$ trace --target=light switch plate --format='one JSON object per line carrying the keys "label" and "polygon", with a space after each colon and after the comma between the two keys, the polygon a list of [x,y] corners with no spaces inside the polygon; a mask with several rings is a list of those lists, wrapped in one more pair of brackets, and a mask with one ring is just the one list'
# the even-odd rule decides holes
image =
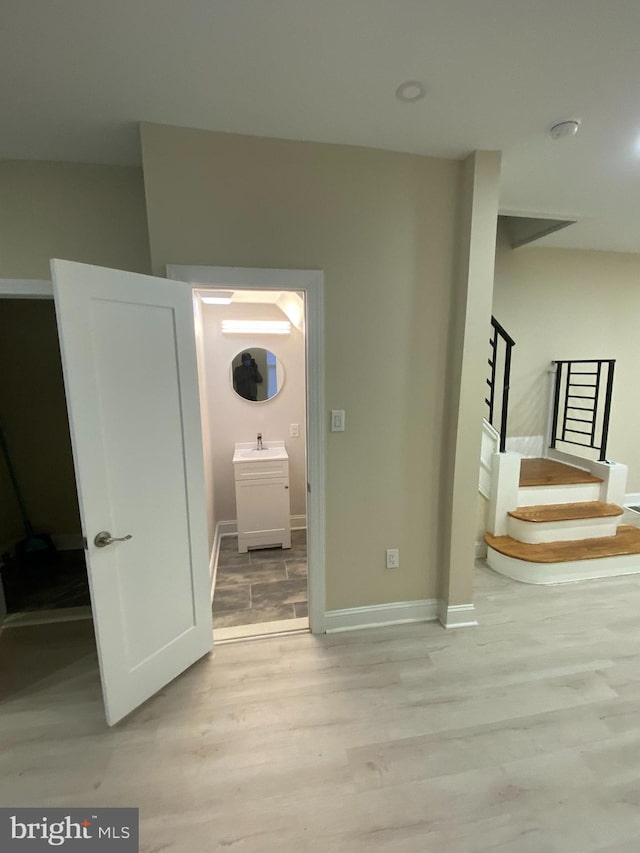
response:
{"label": "light switch plate", "polygon": [[399,548],[392,548],[390,549],[386,549],[386,569],[392,569],[399,568]]}
{"label": "light switch plate", "polygon": [[330,426],[331,432],[341,432],[345,431],[345,410],[331,410],[331,424]]}
{"label": "light switch plate", "polygon": [[290,424],[290,437],[299,437],[299,424]]}

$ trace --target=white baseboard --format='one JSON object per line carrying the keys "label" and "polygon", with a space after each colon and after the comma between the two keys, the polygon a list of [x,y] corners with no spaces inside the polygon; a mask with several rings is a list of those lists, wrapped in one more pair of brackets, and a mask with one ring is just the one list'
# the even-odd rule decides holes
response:
{"label": "white baseboard", "polygon": [[625,506],[636,506],[640,505],[640,491],[635,493],[626,493],[624,502]]}
{"label": "white baseboard", "polygon": [[506,442],[506,450],[516,452],[527,458],[538,458],[544,456],[544,435],[531,435],[529,436],[517,436],[507,437]]}
{"label": "white baseboard", "polygon": [[577,467],[588,471],[592,470],[591,465],[598,460],[584,457],[578,455],[567,451],[556,448],[547,447],[545,455],[547,458]]}
{"label": "white baseboard", "polygon": [[440,622],[446,629],[477,626],[478,624],[474,603],[469,604],[446,606],[444,602],[440,602],[438,617]]}
{"label": "white baseboard", "polygon": [[[219,535],[222,536],[233,534],[237,534],[237,520],[230,520],[228,521],[222,521],[217,524],[216,530],[219,531]],[[290,519],[291,530],[306,529],[307,525],[307,517],[305,513],[301,515],[292,515]]]}
{"label": "white baseboard", "polygon": [[437,599],[398,602],[330,611],[326,612],[326,632],[329,633],[413,622],[421,622],[434,621],[438,619],[439,603]]}

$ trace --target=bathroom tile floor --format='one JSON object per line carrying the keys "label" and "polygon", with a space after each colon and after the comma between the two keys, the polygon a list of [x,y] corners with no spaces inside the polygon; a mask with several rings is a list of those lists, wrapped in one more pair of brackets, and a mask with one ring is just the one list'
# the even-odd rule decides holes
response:
{"label": "bathroom tile floor", "polygon": [[223,537],[220,546],[213,608],[215,628],[231,627],[307,617],[307,551],[305,530],[294,530],[292,534],[291,549],[274,548],[254,550],[244,554],[238,554],[236,536]]}

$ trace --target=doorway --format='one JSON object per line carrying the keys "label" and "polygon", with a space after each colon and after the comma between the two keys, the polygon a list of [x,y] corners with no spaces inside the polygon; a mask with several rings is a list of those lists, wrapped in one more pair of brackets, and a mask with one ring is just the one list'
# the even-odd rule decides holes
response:
{"label": "doorway", "polygon": [[3,509],[0,519],[0,596],[4,597],[5,623],[16,625],[46,623],[90,616],[90,599],[80,522],[54,308],[51,299],[0,299],[0,499]]}
{"label": "doorway", "polygon": [[[304,435],[306,454],[306,545],[309,630],[313,633],[325,633],[325,595],[324,549],[325,529],[324,500],[325,457],[324,379],[323,375],[324,355],[323,276],[322,271],[221,267],[195,265],[166,265],[167,278],[187,283],[198,293],[238,290],[246,294],[246,300],[253,291],[255,298],[270,298],[264,293],[300,294],[303,312],[301,320],[304,336],[306,437]],[[199,363],[203,362],[202,331],[198,308],[196,304],[196,341]],[[200,371],[200,395],[203,400],[205,392],[202,383],[203,371]],[[301,527],[303,522],[294,516],[292,527]],[[206,436],[209,432],[208,426],[203,424],[206,456]],[[296,567],[286,569],[290,576],[296,571]],[[301,531],[296,535],[300,546],[302,537]],[[222,528],[221,534],[234,531]],[[212,558],[212,583],[214,563]],[[291,629],[301,628],[292,624]],[[257,629],[256,634],[265,633]]]}
{"label": "doorway", "polygon": [[[207,567],[206,514],[199,397],[192,292],[172,281],[64,261],[53,261],[56,309],[91,594],[92,608],[107,722],[113,725],[212,648],[211,601],[204,600],[212,580]],[[277,288],[304,293],[306,305],[307,413],[307,514],[309,521],[309,626],[314,633],[324,632],[324,443],[322,361],[322,273],[315,271],[224,269],[214,281],[199,275],[198,288],[224,283],[237,288]],[[52,298],[49,282],[0,281],[0,297]]]}
{"label": "doorway", "polygon": [[305,310],[304,292],[236,288],[224,290],[195,289],[194,294],[209,540],[212,552],[214,641],[224,641],[308,629],[306,395]]}

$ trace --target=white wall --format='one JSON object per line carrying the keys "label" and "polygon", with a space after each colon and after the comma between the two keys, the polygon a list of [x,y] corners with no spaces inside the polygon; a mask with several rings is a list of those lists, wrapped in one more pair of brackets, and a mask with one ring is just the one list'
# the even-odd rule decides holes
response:
{"label": "white wall", "polygon": [[509,435],[537,435],[545,432],[548,397],[547,369],[552,359],[617,359],[615,374],[607,457],[629,466],[628,492],[640,492],[640,444],[637,438],[638,407],[637,376],[640,351],[637,328],[640,315],[640,255],[599,251],[535,248],[511,249],[502,234],[497,247],[493,313],[517,342],[513,351],[510,390]]}
{"label": "white wall", "polygon": [[[291,507],[291,515],[304,515],[306,511],[306,459],[305,418],[306,402],[305,379],[305,349],[303,333],[293,327],[290,335],[223,335],[220,330],[221,319],[284,320],[285,316],[277,306],[269,304],[233,304],[226,306],[202,304],[204,355],[206,374],[206,403],[210,434],[210,465],[213,472],[214,522],[236,520],[234,476],[232,460],[235,443],[255,441],[258,432],[262,433],[264,442],[284,439],[289,456]],[[271,400],[259,403],[243,400],[233,390],[230,373],[231,360],[239,352],[257,347],[271,350],[281,362],[284,370],[284,383],[281,391]],[[290,424],[299,424],[299,438],[289,438]]]}

